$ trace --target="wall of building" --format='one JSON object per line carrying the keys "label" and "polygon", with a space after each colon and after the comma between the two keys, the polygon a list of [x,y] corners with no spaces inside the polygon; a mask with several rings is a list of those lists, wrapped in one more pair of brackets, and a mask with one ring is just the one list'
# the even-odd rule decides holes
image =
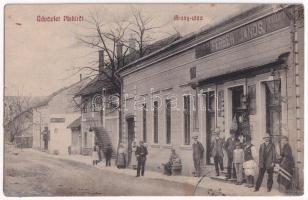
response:
{"label": "wall of building", "polygon": [[[49,152],[54,153],[58,153],[63,155],[68,155],[68,147],[71,146],[71,129],[67,128],[69,125],[71,123],[79,117],[79,114],[70,114],[64,113],[62,114],[54,114],[50,115],[50,122],[49,127],[50,131],[50,135]],[[64,119],[62,120],[58,120],[57,123],[54,119]]]}
{"label": "wall of building", "polygon": [[[168,97],[172,96],[177,99],[178,110],[173,110],[171,126],[172,134],[171,144],[175,147],[179,154],[182,158],[184,166],[184,173],[189,174],[194,171],[192,161],[192,151],[190,145],[183,145],[183,95],[188,93],[195,94],[195,91],[187,84],[190,80],[189,71],[191,67],[196,67],[197,77],[202,78],[207,78],[239,70],[250,67],[255,67],[270,63],[278,59],[281,54],[291,51],[291,29],[287,27],[236,46],[209,55],[195,60],[195,51],[191,49],[145,68],[124,76],[123,80],[124,92],[127,101],[124,103],[126,109],[123,118],[123,138],[127,140],[127,125],[124,117],[131,115],[135,115],[135,133],[138,140],[142,140],[142,111],[134,109],[145,96],[148,109],[157,95],[164,100]],[[165,109],[159,109],[159,140],[158,144],[153,144],[153,112],[150,108],[147,113],[147,144],[149,148],[149,155],[147,163],[151,167],[157,169],[161,163],[166,161],[170,151],[170,145],[166,145],[165,138]],[[248,84],[256,84],[257,98],[257,114],[250,117],[253,138],[255,145],[259,146],[265,133],[264,122],[260,124],[260,120],[264,119],[261,101],[262,103],[262,81],[267,80],[270,74],[264,74],[248,79]],[[282,119],[288,127],[288,130],[283,130],[283,134],[293,137],[291,133],[295,126],[291,122],[291,118],[292,112],[289,105],[282,103],[283,113]],[[210,86],[203,86],[203,89],[210,88],[214,86],[213,90],[220,89],[224,90],[225,102],[228,103],[227,94],[228,88],[238,84],[244,84],[245,80],[243,79]],[[204,116],[199,112],[200,125],[199,130],[194,130],[191,122],[191,135],[198,134],[201,138],[203,145],[205,145],[204,129]],[[223,130],[222,136],[228,137],[231,122],[225,119],[217,118],[217,126]],[[281,71],[282,86],[289,85],[293,81],[285,78],[285,72]],[[291,105],[293,96],[286,92],[295,88],[283,87],[282,91],[283,95],[288,95],[290,99]],[[287,77],[291,76],[293,72],[290,69],[287,73]],[[139,97],[137,100],[132,99],[135,94]],[[225,109],[224,116],[229,115]],[[293,149],[297,148],[292,144]]]}

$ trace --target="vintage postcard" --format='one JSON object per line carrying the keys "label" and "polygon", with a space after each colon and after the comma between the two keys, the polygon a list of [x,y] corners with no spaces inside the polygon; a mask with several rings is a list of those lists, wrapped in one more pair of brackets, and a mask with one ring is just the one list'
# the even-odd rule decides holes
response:
{"label": "vintage postcard", "polygon": [[4,8],[4,103],[3,107],[4,151],[3,187],[4,195],[12,197],[41,196],[288,196],[300,196],[304,194],[304,6],[300,4],[101,4],[7,4]]}

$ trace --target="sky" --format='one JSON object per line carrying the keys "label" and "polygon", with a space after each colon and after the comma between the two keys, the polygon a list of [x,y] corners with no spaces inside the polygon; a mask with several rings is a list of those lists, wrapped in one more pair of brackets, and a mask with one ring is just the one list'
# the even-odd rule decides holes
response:
{"label": "sky", "polygon": [[[6,5],[5,10],[5,96],[12,96],[18,95],[25,96],[47,96],[59,89],[79,81],[79,74],[72,70],[72,66],[88,66],[98,54],[97,50],[86,47],[77,42],[76,36],[80,34],[87,34],[89,30],[85,28],[88,24],[84,21],[74,22],[69,22],[63,21],[63,16],[83,16],[85,20],[89,18],[89,13],[95,12],[102,16],[106,28],[110,27],[111,23],[118,19],[130,18],[131,8],[137,8],[146,16],[152,17],[152,22],[153,26],[163,26],[158,30],[160,34],[156,34],[156,39],[160,39],[178,31],[183,35],[196,31],[250,8],[256,5],[251,4],[79,4],[27,5],[17,4],[19,5]],[[42,16],[60,16],[61,22],[37,22],[37,15]],[[174,20],[174,15],[183,16],[202,16],[203,20],[195,21]]]}

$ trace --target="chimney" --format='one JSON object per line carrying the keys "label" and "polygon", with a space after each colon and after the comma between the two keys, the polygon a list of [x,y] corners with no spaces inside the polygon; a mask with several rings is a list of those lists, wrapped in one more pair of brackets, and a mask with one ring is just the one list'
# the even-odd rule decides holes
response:
{"label": "chimney", "polygon": [[131,54],[135,52],[136,50],[136,41],[132,34],[131,35],[128,42],[129,42],[129,53]]}
{"label": "chimney", "polygon": [[123,44],[122,43],[118,43],[116,46],[117,60],[118,58],[119,65],[117,66],[121,67],[122,65],[122,61],[123,63],[122,59],[123,55]]}
{"label": "chimney", "polygon": [[99,74],[101,74],[103,72],[104,68],[104,50],[99,50]]}
{"label": "chimney", "polygon": [[80,81],[82,81],[82,74],[80,74]]}

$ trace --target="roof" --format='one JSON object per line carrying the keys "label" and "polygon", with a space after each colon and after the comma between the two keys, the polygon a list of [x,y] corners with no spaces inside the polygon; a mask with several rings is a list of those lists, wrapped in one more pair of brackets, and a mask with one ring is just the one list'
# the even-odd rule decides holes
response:
{"label": "roof", "polygon": [[192,48],[200,42],[205,41],[225,31],[227,31],[233,28],[241,25],[251,20],[253,20],[263,15],[266,15],[276,10],[271,5],[258,5],[254,7],[230,17],[205,28],[204,28],[197,32],[193,32],[172,42],[161,48],[149,54],[130,63],[118,70],[119,73],[127,69],[131,68],[140,64],[147,65],[147,63],[151,63],[154,59],[158,60],[167,56],[173,53],[178,53],[183,50],[188,50],[186,49]]}
{"label": "roof", "polygon": [[75,120],[69,124],[67,128],[77,128],[81,127],[81,116],[79,117]]}
{"label": "roof", "polygon": [[87,95],[95,93],[103,91],[102,90],[102,88],[105,88],[106,90],[114,88],[114,86],[112,83],[104,74],[99,74],[101,75],[98,75],[84,87],[73,95],[78,96],[80,96]]}
{"label": "roof", "polygon": [[49,105],[47,104],[56,96],[62,92],[66,90],[69,90],[69,93],[73,95],[81,90],[85,87],[86,87],[89,82],[91,82],[91,79],[89,78],[84,78],[82,80],[65,87],[62,88],[54,92],[50,95],[46,97],[40,102],[35,105],[34,108],[37,107]]}

